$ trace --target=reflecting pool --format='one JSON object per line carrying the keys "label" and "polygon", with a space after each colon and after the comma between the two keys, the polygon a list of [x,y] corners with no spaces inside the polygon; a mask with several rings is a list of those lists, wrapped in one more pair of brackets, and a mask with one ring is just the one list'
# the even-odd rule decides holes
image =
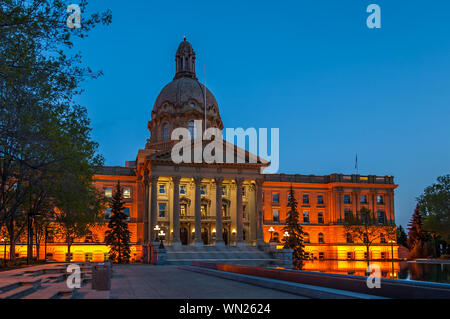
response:
{"label": "reflecting pool", "polygon": [[[404,261],[400,262],[378,261],[372,261],[369,263],[379,265],[381,272],[381,276],[384,278],[388,278],[410,280],[426,281],[446,283],[450,283],[450,264],[436,264],[414,263]],[[318,261],[305,261],[304,266],[302,270],[329,273],[349,275],[364,276],[367,268],[367,264],[366,261],[340,261],[332,260]]]}

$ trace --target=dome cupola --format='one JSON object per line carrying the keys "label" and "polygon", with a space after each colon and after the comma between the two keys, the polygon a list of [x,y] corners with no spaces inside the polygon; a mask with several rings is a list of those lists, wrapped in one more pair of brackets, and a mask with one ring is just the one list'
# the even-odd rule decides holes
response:
{"label": "dome cupola", "polygon": [[175,57],[176,67],[176,72],[173,80],[164,87],[159,94],[154,104],[151,116],[151,121],[147,124],[151,134],[149,145],[170,140],[171,132],[178,127],[192,128],[192,123],[196,120],[206,120],[206,128],[216,127],[222,130],[223,124],[219,112],[218,104],[214,96],[209,89],[198,81],[195,71],[195,53],[190,43],[184,38],[177,49]]}

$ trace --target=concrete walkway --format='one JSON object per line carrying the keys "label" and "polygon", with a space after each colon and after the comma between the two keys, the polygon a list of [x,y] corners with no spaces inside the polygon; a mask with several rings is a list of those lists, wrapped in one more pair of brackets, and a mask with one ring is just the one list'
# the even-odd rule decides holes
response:
{"label": "concrete walkway", "polygon": [[122,265],[114,265],[113,270],[114,274],[112,280],[111,287],[110,298],[131,299],[239,299],[304,299],[303,297],[266,288],[263,288],[234,281],[210,276],[178,269],[177,266]]}

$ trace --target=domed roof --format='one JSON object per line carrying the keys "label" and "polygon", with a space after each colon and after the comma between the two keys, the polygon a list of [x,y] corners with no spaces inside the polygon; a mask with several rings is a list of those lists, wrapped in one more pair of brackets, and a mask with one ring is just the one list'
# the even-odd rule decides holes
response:
{"label": "domed roof", "polygon": [[[153,111],[154,112],[158,113],[159,109],[164,105],[169,105],[174,106],[175,110],[179,109],[181,111],[184,106],[189,106],[193,102],[197,106],[204,108],[205,90],[205,86],[196,79],[190,78],[180,78],[172,81],[163,88],[157,98],[154,104]],[[214,96],[208,88],[206,88],[206,102],[207,110],[211,110],[214,106],[218,113],[218,105]]]}
{"label": "domed roof", "polygon": [[[174,79],[163,88],[155,101],[151,115],[151,120],[148,125],[151,134],[150,143],[157,143],[167,140],[172,130],[178,127],[189,127],[190,123],[197,120],[206,121],[206,128],[215,127],[223,130],[223,124],[220,115],[217,101],[211,91],[198,81],[195,71],[195,53],[190,43],[184,39],[179,46],[175,56],[176,71]],[[206,108],[205,105],[205,94],[206,96]]]}

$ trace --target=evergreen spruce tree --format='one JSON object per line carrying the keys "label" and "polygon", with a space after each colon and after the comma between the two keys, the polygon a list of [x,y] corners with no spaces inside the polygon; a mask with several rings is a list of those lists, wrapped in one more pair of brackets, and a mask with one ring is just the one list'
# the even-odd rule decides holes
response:
{"label": "evergreen spruce tree", "polygon": [[403,227],[401,225],[397,228],[396,233],[397,231],[397,242],[398,244],[403,246],[407,248],[408,248],[408,238],[406,233]]}
{"label": "evergreen spruce tree", "polygon": [[295,269],[301,269],[303,264],[304,254],[304,250],[303,237],[304,233],[301,226],[299,222],[299,214],[297,208],[298,203],[297,202],[294,195],[294,192],[291,185],[288,202],[289,211],[286,220],[286,225],[283,229],[283,232],[287,232],[289,236],[284,237],[283,241],[286,247],[293,249],[293,264]]}
{"label": "evergreen spruce tree", "polygon": [[[422,247],[427,240],[427,235],[423,228],[423,216],[420,210],[419,205],[417,205],[408,227],[409,232],[408,233],[408,245],[410,250],[413,251],[416,245],[418,245],[418,247]],[[415,248],[418,249],[420,248]]]}
{"label": "evergreen spruce tree", "polygon": [[129,263],[130,255],[130,233],[127,222],[127,217],[124,213],[124,205],[122,191],[120,185],[118,181],[115,192],[111,200],[111,216],[108,225],[108,229],[105,233],[105,242],[110,248],[110,260],[121,264],[124,263]]}

